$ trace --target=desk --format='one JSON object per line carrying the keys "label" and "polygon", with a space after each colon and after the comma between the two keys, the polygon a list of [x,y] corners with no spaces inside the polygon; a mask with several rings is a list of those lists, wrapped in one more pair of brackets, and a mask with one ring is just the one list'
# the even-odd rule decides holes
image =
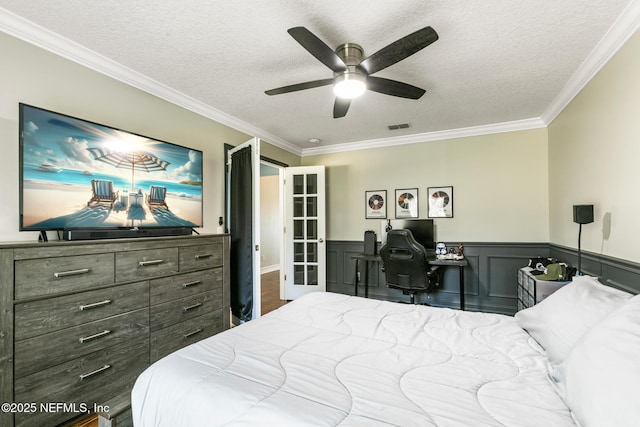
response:
{"label": "desk", "polygon": [[[429,259],[427,263],[431,266],[437,266],[448,267],[457,266],[459,269],[459,279],[460,301],[460,310],[465,310],[464,289],[464,268],[469,265],[467,259],[460,259],[462,260],[434,259]],[[363,253],[359,253],[352,256],[351,258],[356,260],[355,287],[354,295],[357,296],[358,292],[359,261],[365,261],[364,280],[364,286],[365,298],[368,298],[368,278],[369,262],[382,262],[381,256],[378,254],[368,255]]]}
{"label": "desk", "polygon": [[434,266],[455,266],[459,267],[459,281],[460,303],[460,310],[465,310],[464,291],[464,269],[468,264],[467,259],[463,259],[459,260],[437,259],[428,261],[428,264]]}
{"label": "desk", "polygon": [[356,260],[355,286],[355,290],[354,295],[356,296],[358,295],[359,261],[361,260],[365,261],[364,280],[364,284],[365,298],[368,298],[368,278],[369,262],[382,262],[382,257],[378,254],[374,254],[370,255],[368,254],[360,253],[352,256],[351,258]]}

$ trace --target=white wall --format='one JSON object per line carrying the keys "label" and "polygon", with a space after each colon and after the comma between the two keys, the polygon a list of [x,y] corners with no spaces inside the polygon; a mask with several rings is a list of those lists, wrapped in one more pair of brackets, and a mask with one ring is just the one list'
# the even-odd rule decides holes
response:
{"label": "white wall", "polygon": [[278,175],[261,176],[260,190],[261,206],[260,210],[261,228],[260,246],[261,250],[261,267],[270,271],[276,266],[279,267],[280,261],[280,254],[282,235],[282,222],[280,216],[281,212],[279,202],[280,184]]}
{"label": "white wall", "polygon": [[0,194],[2,198],[0,205],[0,241],[23,240],[36,240],[38,234],[34,232],[19,232],[18,103],[22,102],[182,145],[202,150],[204,163],[204,226],[201,232],[216,233],[218,216],[224,216],[224,172],[223,149],[224,142],[234,145],[249,140],[249,136],[153,96],[10,36],[0,33],[0,113]]}
{"label": "white wall", "polygon": [[545,242],[549,240],[548,208],[547,129],[532,130],[363,150],[303,157],[303,165],[325,165],[327,169],[327,214],[329,240],[362,240],[364,231],[371,228],[379,234],[380,220],[365,220],[365,190],[387,190],[388,203],[387,218],[395,219],[394,197],[395,189],[419,187],[419,218],[427,218],[427,187],[453,186],[454,219],[436,219],[437,239],[445,241],[478,242]]}
{"label": "white wall", "polygon": [[[572,205],[577,204],[594,204],[595,223],[583,225],[582,246],[584,250],[633,261],[640,262],[640,185],[640,77],[640,34],[636,33],[557,118],[549,127],[550,219],[550,242],[566,246],[577,248],[578,226],[572,219]],[[611,218],[610,235],[603,219],[608,214]]]}

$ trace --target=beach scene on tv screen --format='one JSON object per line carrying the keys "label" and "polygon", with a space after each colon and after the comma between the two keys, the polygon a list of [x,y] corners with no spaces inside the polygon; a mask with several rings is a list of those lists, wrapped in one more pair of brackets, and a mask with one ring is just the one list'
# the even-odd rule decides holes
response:
{"label": "beach scene on tv screen", "polygon": [[22,106],[22,228],[35,230],[50,229],[145,227],[202,227],[202,152],[28,106]]}

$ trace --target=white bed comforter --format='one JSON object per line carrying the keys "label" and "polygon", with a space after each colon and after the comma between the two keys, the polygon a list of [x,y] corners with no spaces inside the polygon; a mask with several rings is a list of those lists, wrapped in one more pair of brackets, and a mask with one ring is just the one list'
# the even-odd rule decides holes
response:
{"label": "white bed comforter", "polygon": [[234,328],[180,350],[158,361],[141,374],[132,390],[132,413],[135,427],[219,426],[360,426],[383,425],[416,426],[535,426],[556,427],[574,425],[570,412],[547,380],[547,360],[538,345],[509,316],[401,304],[328,293],[312,293],[261,318]]}

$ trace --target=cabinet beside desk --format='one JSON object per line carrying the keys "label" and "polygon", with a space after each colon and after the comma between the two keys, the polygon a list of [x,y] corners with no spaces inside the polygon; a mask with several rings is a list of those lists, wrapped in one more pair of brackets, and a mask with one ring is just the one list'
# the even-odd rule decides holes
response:
{"label": "cabinet beside desk", "polygon": [[[432,259],[427,261],[430,266],[453,267],[458,267],[459,269],[460,310],[465,310],[464,285],[464,268],[469,265],[467,259],[456,260],[438,259]],[[356,263],[356,273],[354,291],[354,295],[358,296],[359,270],[359,261],[365,261],[364,276],[364,297],[368,299],[368,280],[369,262],[382,262],[382,257],[378,254],[369,254],[359,253],[352,256]]]}

